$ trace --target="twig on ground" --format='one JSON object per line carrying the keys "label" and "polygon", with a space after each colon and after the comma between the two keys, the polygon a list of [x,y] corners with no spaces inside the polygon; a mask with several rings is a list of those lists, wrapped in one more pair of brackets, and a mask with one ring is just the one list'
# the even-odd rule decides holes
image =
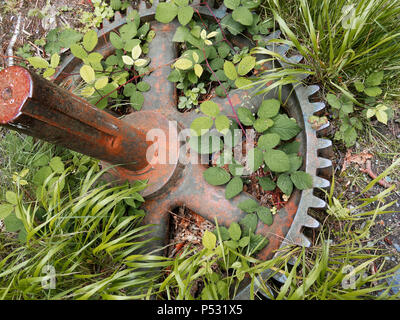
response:
{"label": "twig on ground", "polygon": [[[17,18],[17,21],[13,35],[11,39],[7,48],[7,54],[9,58],[8,59],[7,66],[9,67],[14,65],[14,57],[13,59],[14,54],[13,49],[17,39],[20,33],[22,18],[22,13],[20,12]],[[21,9],[23,5],[23,1],[21,1],[20,4],[20,9]]]}
{"label": "twig on ground", "polygon": [[[366,167],[365,169],[361,168],[360,171],[364,173],[367,173],[373,180],[377,178],[378,175],[373,172],[371,166],[371,162],[372,161],[368,160],[366,162]],[[391,186],[391,184],[390,184],[383,179],[382,178],[379,182],[378,180],[378,184],[386,188],[390,188]]]}

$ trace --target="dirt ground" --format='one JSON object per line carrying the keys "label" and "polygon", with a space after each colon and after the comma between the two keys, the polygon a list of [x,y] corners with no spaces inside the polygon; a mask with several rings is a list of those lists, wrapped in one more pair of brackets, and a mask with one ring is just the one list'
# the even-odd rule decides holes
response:
{"label": "dirt ground", "polygon": [[[334,156],[333,160],[336,186],[335,193],[337,197],[341,194],[345,198],[351,200],[371,181],[371,176],[364,171],[367,160],[371,161],[371,171],[378,175],[386,169],[400,153],[400,124],[391,120],[388,127],[376,124],[377,131],[383,135],[373,143],[370,137],[362,137],[350,151],[334,143]],[[4,66],[6,62],[2,55],[7,55],[7,48],[12,37],[19,16],[21,16],[21,30],[12,49],[15,55],[17,49],[28,43],[32,45],[39,54],[41,50],[33,43],[37,39],[43,38],[53,27],[68,25],[74,28],[81,26],[75,11],[81,9],[89,11],[92,9],[88,0],[50,0],[54,13],[51,19],[42,19],[36,16],[29,17],[28,13],[33,9],[44,9],[47,0],[24,1],[20,0],[4,0],[0,6],[1,13],[0,20],[0,65]],[[400,215],[396,212],[389,212],[377,217],[368,240],[391,253],[387,260],[390,265],[398,264],[400,260]],[[178,211],[174,216],[175,235],[182,234],[183,229],[179,229],[178,220],[190,221],[187,215],[187,211]],[[386,211],[400,211],[400,195],[397,191],[389,197],[389,201],[398,201]],[[399,179],[400,169],[398,169],[386,179],[385,183],[399,185]],[[377,185],[364,195],[368,198],[385,190],[384,186]],[[364,152],[372,157],[358,159],[356,156]],[[194,232],[197,242],[201,238],[201,234],[197,234],[197,228]],[[67,11],[62,11],[61,7],[68,7]],[[178,213],[182,213],[182,218],[177,218]],[[373,210],[373,204],[368,207]],[[345,164],[346,169],[342,170]]]}

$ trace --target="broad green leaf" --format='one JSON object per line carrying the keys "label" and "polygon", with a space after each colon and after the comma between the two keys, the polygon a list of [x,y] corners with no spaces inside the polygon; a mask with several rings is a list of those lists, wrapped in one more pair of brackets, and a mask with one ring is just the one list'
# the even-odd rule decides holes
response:
{"label": "broad green leaf", "polygon": [[146,82],[142,81],[138,83],[137,84],[136,86],[138,90],[142,92],[146,92],[150,90],[151,88],[150,84]]}
{"label": "broad green leaf", "polygon": [[1,204],[0,207],[0,219],[4,219],[6,218],[12,213],[14,209],[14,205],[12,204]]}
{"label": "broad green leaf", "polygon": [[80,70],[80,74],[83,80],[87,83],[92,83],[95,79],[95,73],[92,67],[87,65],[83,65]]}
{"label": "broad green leaf", "polygon": [[295,141],[288,143],[278,148],[283,151],[287,154],[296,154],[299,152],[300,148],[300,142],[298,141]]}
{"label": "broad green leaf", "polygon": [[30,64],[35,68],[47,68],[49,67],[49,63],[44,59],[38,56],[34,56],[36,57],[31,57],[27,59]]}
{"label": "broad green leaf", "polygon": [[196,75],[196,76],[200,78],[203,72],[203,69],[201,65],[199,64],[195,64],[194,67],[194,71]]}
{"label": "broad green leaf", "polygon": [[228,79],[233,80],[237,79],[238,75],[236,69],[234,65],[231,61],[225,61],[224,65],[223,66],[225,74],[226,75]]}
{"label": "broad green leaf", "polygon": [[326,98],[330,106],[336,109],[340,109],[342,105],[340,101],[336,96],[336,95],[331,94],[327,94]]}
{"label": "broad green leaf", "polygon": [[211,154],[220,151],[223,147],[224,146],[222,141],[218,136],[210,134],[210,132],[207,133],[201,136],[191,136],[189,142],[190,148],[200,154]]}
{"label": "broad green leaf", "polygon": [[258,218],[265,224],[269,225],[268,226],[272,225],[273,221],[273,217],[271,212],[269,208],[265,207],[259,207],[256,213],[257,213]]}
{"label": "broad green leaf", "polygon": [[90,30],[84,35],[83,40],[83,45],[86,51],[90,52],[91,51],[95,48],[98,42],[98,37],[96,31],[92,30]]}
{"label": "broad green leaf", "polygon": [[302,157],[297,155],[298,154],[289,154],[288,157],[289,157],[290,165],[290,170],[289,172],[291,173],[296,171],[301,167],[303,163],[303,159]]}
{"label": "broad green leaf", "polygon": [[243,107],[239,107],[237,110],[237,114],[239,119],[241,123],[247,126],[253,125],[255,118],[251,111],[248,109]]}
{"label": "broad green leaf", "polygon": [[250,242],[250,238],[251,237],[247,236],[242,238],[238,241],[239,246],[243,248],[247,246]]}
{"label": "broad green leaf", "polygon": [[43,154],[37,154],[38,156],[34,161],[32,165],[34,167],[39,167],[44,166],[48,164],[50,159],[49,158],[47,155],[42,153]]}
{"label": "broad green leaf", "polygon": [[202,103],[201,102],[200,108],[201,112],[202,112],[206,115],[210,116],[211,117],[215,117],[219,115],[220,111],[218,104],[217,104],[214,102],[209,100]]}
{"label": "broad green leaf", "polygon": [[226,241],[230,239],[230,235],[228,229],[226,227],[222,226],[218,226],[213,232],[217,237],[219,232],[222,241]]}
{"label": "broad green leaf", "polygon": [[275,190],[276,186],[275,182],[270,178],[268,177],[258,177],[258,180],[260,185],[264,191],[271,191]]}
{"label": "broad green leaf", "polygon": [[131,105],[134,109],[138,111],[141,110],[142,107],[144,102],[144,97],[142,93],[138,91],[134,91],[130,97],[130,101]]}
{"label": "broad green leaf", "polygon": [[[95,88],[91,86],[86,86],[88,87],[84,87],[81,91],[81,95],[85,97],[91,97],[95,92]],[[107,100],[105,99],[104,99],[105,101]]]}
{"label": "broad green leaf", "polygon": [[7,231],[10,232],[16,232],[21,230],[25,230],[22,222],[20,219],[19,220],[15,214],[10,214],[4,219],[4,223]]}
{"label": "broad green leaf", "polygon": [[211,167],[209,168],[203,172],[203,176],[206,181],[211,185],[217,186],[227,184],[231,177],[229,173],[224,170],[223,168],[217,167]]}
{"label": "broad green leaf", "polygon": [[186,7],[180,7],[178,10],[178,20],[180,23],[180,24],[184,26],[190,22],[193,16],[194,11],[192,7],[188,6],[184,6]]}
{"label": "broad green leaf", "polygon": [[243,201],[238,204],[238,208],[245,212],[250,213],[256,212],[257,210],[260,206],[257,201],[256,201],[252,199],[248,199]]}
{"label": "broad green leaf", "polygon": [[93,52],[89,54],[87,59],[90,64],[96,64],[100,63],[103,58],[103,56],[99,53],[97,52]]}
{"label": "broad green leaf", "polygon": [[50,162],[49,164],[52,170],[57,173],[63,173],[63,172],[65,169],[64,164],[61,159],[60,157],[53,157]]}
{"label": "broad green leaf", "polygon": [[245,77],[238,77],[235,81],[235,86],[240,89],[249,89],[249,86],[253,83],[252,80],[249,79]]}
{"label": "broad green leaf", "polygon": [[281,139],[282,140],[286,141],[291,139],[295,137],[301,130],[301,128],[299,127],[294,119],[290,119],[286,114],[280,114],[274,118],[274,124],[272,128],[268,129],[268,133],[275,133],[279,135]]}
{"label": "broad green leaf", "polygon": [[216,236],[211,232],[207,230],[204,233],[202,240],[202,242],[203,246],[207,249],[212,250],[215,248],[216,244]]}
{"label": "broad green leaf", "polygon": [[270,170],[274,172],[285,172],[289,170],[290,170],[290,163],[289,158],[283,151],[271,149],[272,150],[267,150],[264,154],[264,160]]}
{"label": "broad green leaf", "polygon": [[363,92],[365,88],[364,84],[360,81],[355,81],[354,84],[355,87],[358,92]]}
{"label": "broad green leaf", "polygon": [[224,5],[228,8],[233,10],[239,7],[241,1],[239,0],[224,0]]}
{"label": "broad green leaf", "polygon": [[377,109],[379,110],[377,110],[375,115],[378,121],[385,124],[386,125],[387,125],[388,117],[388,116],[386,112],[387,111],[381,110]]}
{"label": "broad green leaf", "polygon": [[241,230],[240,225],[236,222],[232,222],[229,227],[228,230],[230,236],[232,240],[238,241],[241,237]]}
{"label": "broad green leaf", "polygon": [[119,29],[119,32],[121,36],[122,41],[126,42],[130,40],[136,36],[137,34],[137,29],[136,24],[132,22],[129,22],[125,24]]}
{"label": "broad green leaf", "polygon": [[147,65],[149,63],[149,59],[140,59],[136,60],[134,64],[135,64],[135,66],[139,67],[143,67]]}
{"label": "broad green leaf", "polygon": [[241,165],[236,163],[233,163],[228,165],[230,173],[234,176],[242,176],[244,172],[245,169],[246,168]]}
{"label": "broad green leaf", "polygon": [[209,117],[200,117],[198,118],[197,118],[192,122],[190,126],[191,130],[193,130],[192,133],[194,135],[200,136],[208,132],[208,130],[212,127],[213,123],[213,120]]}
{"label": "broad green leaf", "polygon": [[260,149],[256,148],[251,148],[253,149],[250,149],[247,155],[247,167],[253,172],[257,171],[259,169],[263,162],[263,153]]}
{"label": "broad green leaf", "polygon": [[381,84],[383,80],[384,75],[384,71],[379,71],[381,72],[375,72],[369,75],[366,80],[365,83],[366,86],[369,87],[377,86]]}
{"label": "broad green leaf", "polygon": [[7,191],[5,197],[6,195],[6,201],[11,204],[13,205],[17,205],[18,203],[17,194],[15,192],[11,191]]}
{"label": "broad green leaf", "polygon": [[[129,51],[129,52],[133,51],[133,47],[134,48],[137,46],[141,47],[140,46],[141,42],[140,39],[131,39],[127,41],[126,41],[123,48],[125,51]],[[136,59],[139,57],[135,58]]]}
{"label": "broad green leaf", "polygon": [[234,197],[240,193],[243,189],[243,182],[241,178],[239,177],[234,177],[227,185],[225,191],[225,197],[226,199],[230,199]]}
{"label": "broad green leaf", "polygon": [[130,57],[126,55],[125,55],[121,57],[123,58],[122,59],[124,63],[125,64],[129,66],[135,65],[134,64],[134,60]]}
{"label": "broad green leaf", "polygon": [[141,45],[135,45],[137,46],[133,47],[132,52],[132,58],[135,60],[137,60],[140,56],[142,54],[142,50],[140,46]]}
{"label": "broad green leaf", "polygon": [[46,78],[48,78],[55,74],[55,71],[57,71],[53,68],[48,68],[48,70],[47,68],[43,74],[43,77]]}
{"label": "broad green leaf", "polygon": [[253,16],[249,9],[246,8],[241,6],[235,9],[234,10],[232,14],[232,18],[236,21],[243,25],[247,26],[251,26],[253,23]]}
{"label": "broad green leaf", "polygon": [[378,87],[368,87],[370,88],[365,88],[364,92],[369,96],[372,97],[376,97],[382,94],[382,89]]}
{"label": "broad green leaf", "polygon": [[220,57],[220,58],[225,59],[229,54],[231,49],[227,43],[225,42],[221,42],[218,46],[217,50]]}
{"label": "broad green leaf", "polygon": [[124,45],[124,43],[120,36],[118,36],[115,32],[111,32],[110,35],[110,41],[113,46],[117,49],[123,49]]}
{"label": "broad green leaf", "polygon": [[174,63],[175,68],[182,70],[186,70],[192,68],[193,64],[191,60],[183,58],[181,58]]}
{"label": "broad green leaf", "polygon": [[52,169],[48,166],[44,166],[46,167],[43,167],[37,171],[33,178],[33,183],[38,186],[42,185],[46,179],[46,178],[52,174]]}
{"label": "broad green leaf", "polygon": [[178,7],[174,4],[170,2],[163,2],[159,3],[156,9],[156,12],[155,19],[160,22],[164,23],[168,23],[172,21],[176,16],[178,13]]}
{"label": "broad green leaf", "polygon": [[78,58],[82,60],[86,59],[88,56],[88,54],[81,45],[77,44],[73,44],[70,49],[73,55]]}
{"label": "broad green leaf", "polygon": [[252,213],[248,213],[242,220],[241,219],[239,223],[242,227],[243,235],[246,236],[250,234],[250,232],[253,233],[257,228],[258,221],[258,217],[257,214]]}
{"label": "broad green leaf", "polygon": [[259,109],[257,114],[259,118],[264,119],[272,118],[276,116],[279,112],[280,108],[280,101],[275,99],[269,99],[263,101]]}
{"label": "broad green leaf", "polygon": [[185,42],[187,38],[190,31],[189,30],[187,27],[179,26],[176,31],[172,40],[174,42]]}
{"label": "broad green leaf", "polygon": [[374,116],[376,112],[376,109],[372,108],[369,108],[366,113],[367,118],[370,118]]}
{"label": "broad green leaf", "polygon": [[262,119],[260,118],[256,120],[253,125],[255,130],[260,133],[262,133],[264,132],[274,124],[273,120],[269,119]]}
{"label": "broad green leaf", "polygon": [[280,142],[280,137],[278,134],[274,133],[268,133],[261,136],[258,141],[258,147],[263,150],[266,150],[271,149],[277,146]]}
{"label": "broad green leaf", "polygon": [[277,184],[278,188],[285,194],[289,196],[292,194],[293,188],[293,184],[289,175],[287,174],[282,174],[278,177]]}
{"label": "broad green leaf", "polygon": [[228,131],[230,127],[230,121],[228,117],[224,115],[218,115],[215,119],[215,126],[217,130],[223,134],[226,134]]}
{"label": "broad green leaf", "polygon": [[95,87],[98,91],[99,90],[105,87],[108,83],[108,77],[106,76],[102,76],[104,77],[100,77],[97,81],[96,79],[95,86]]}
{"label": "broad green leaf", "polygon": [[60,56],[56,53],[55,53],[51,56],[51,60],[50,65],[52,68],[56,68],[59,64],[60,60]]}
{"label": "broad green leaf", "polygon": [[249,56],[245,56],[240,62],[238,66],[238,74],[242,76],[243,76],[250,72],[255,67],[256,59],[255,57],[251,56],[247,55]]}
{"label": "broad green leaf", "polygon": [[290,176],[292,181],[297,189],[302,190],[304,190],[312,188],[313,186],[312,176],[309,174],[305,172],[301,171],[299,171],[292,173]]}

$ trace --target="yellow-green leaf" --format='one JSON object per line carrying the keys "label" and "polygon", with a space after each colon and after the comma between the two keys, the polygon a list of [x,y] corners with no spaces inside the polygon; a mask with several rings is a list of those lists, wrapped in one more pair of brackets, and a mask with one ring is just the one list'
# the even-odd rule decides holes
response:
{"label": "yellow-green leaf", "polygon": [[176,69],[185,70],[190,69],[193,65],[192,61],[188,60],[190,59],[180,58],[182,59],[177,60],[174,65]]}
{"label": "yellow-green leaf", "polygon": [[215,248],[216,244],[216,236],[211,232],[207,230],[206,230],[203,236],[202,241],[203,246],[207,249],[212,250]]}
{"label": "yellow-green leaf", "polygon": [[121,57],[123,58],[122,59],[125,64],[130,66],[134,64],[135,63],[133,59],[130,57],[125,55]]}
{"label": "yellow-green leaf", "polygon": [[196,75],[198,75],[196,76],[200,78],[203,72],[203,69],[201,65],[199,64],[195,64],[194,69]]}
{"label": "yellow-green leaf", "polygon": [[83,80],[88,83],[92,83],[95,79],[95,74],[94,70],[91,66],[85,65],[83,66],[82,66],[80,70],[80,74]]}
{"label": "yellow-green leaf", "polygon": [[141,45],[136,45],[132,50],[132,58],[135,60],[137,60],[140,56],[142,52],[142,50],[140,46]]}
{"label": "yellow-green leaf", "polygon": [[83,44],[85,49],[90,52],[91,51],[95,48],[98,42],[98,37],[96,31],[92,30],[90,30],[84,35],[83,40]]}
{"label": "yellow-green leaf", "polygon": [[60,56],[56,53],[55,53],[51,56],[51,60],[50,65],[52,68],[56,68],[59,64],[60,60]]}
{"label": "yellow-green leaf", "polygon": [[38,56],[34,56],[36,57],[31,57],[27,59],[30,64],[35,68],[47,68],[49,67],[49,63],[45,60],[42,58]]}
{"label": "yellow-green leaf", "polygon": [[105,76],[100,78],[95,82],[95,88],[99,90],[100,89],[104,88],[108,83],[108,77]]}

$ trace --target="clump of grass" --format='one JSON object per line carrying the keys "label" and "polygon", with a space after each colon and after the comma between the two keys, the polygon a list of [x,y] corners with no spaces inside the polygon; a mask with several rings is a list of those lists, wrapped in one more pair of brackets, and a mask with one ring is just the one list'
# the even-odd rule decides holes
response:
{"label": "clump of grass", "polygon": [[144,188],[144,184],[114,186],[98,182],[104,171],[96,173],[96,168],[94,164],[87,174],[76,192],[69,190],[68,194],[63,194],[60,187],[69,173],[67,169],[49,191],[46,192],[50,177],[44,182],[40,199],[33,202],[24,202],[20,196],[20,186],[17,186],[18,201],[17,205],[20,219],[26,232],[26,242],[22,244],[10,234],[3,234],[1,238],[0,255],[0,299],[144,299],[150,296],[157,286],[159,275],[156,271],[160,266],[167,266],[170,262],[165,258],[145,252],[147,243],[151,240],[151,226],[140,224],[145,214],[139,207],[144,200],[138,192]]}

